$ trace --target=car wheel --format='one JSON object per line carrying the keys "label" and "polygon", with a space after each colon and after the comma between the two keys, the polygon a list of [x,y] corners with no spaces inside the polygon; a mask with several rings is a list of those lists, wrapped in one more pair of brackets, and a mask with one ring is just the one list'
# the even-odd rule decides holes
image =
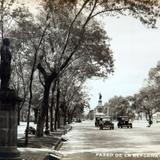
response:
{"label": "car wheel", "polygon": [[100,126],[100,130],[103,130],[103,126]]}

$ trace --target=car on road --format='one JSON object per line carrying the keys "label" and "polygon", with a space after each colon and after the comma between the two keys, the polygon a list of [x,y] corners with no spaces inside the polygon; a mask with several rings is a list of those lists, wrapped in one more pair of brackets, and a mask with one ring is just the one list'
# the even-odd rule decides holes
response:
{"label": "car on road", "polygon": [[116,119],[118,120],[117,127],[120,128],[132,128],[132,123],[130,122],[130,118],[127,116],[120,116]]}
{"label": "car on road", "polygon": [[[28,129],[28,134],[30,134],[35,135],[36,133],[36,129],[34,127],[30,126]],[[25,133],[26,135],[26,131],[25,129]]]}
{"label": "car on road", "polygon": [[105,116],[107,116],[103,113],[98,113],[98,111],[95,115],[95,127],[99,127],[99,123],[100,119],[104,117]]}
{"label": "car on road", "polygon": [[78,119],[77,117],[76,122],[81,123],[82,121],[79,117]]}
{"label": "car on road", "polygon": [[99,128],[100,130],[107,129],[113,130],[114,128],[114,123],[112,123],[112,120],[110,116],[106,116],[102,118],[101,119],[99,123]]}

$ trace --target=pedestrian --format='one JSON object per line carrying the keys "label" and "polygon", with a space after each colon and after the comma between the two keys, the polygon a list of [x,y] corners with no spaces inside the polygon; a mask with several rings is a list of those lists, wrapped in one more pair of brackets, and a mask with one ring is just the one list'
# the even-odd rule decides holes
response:
{"label": "pedestrian", "polygon": [[146,127],[152,127],[150,126],[154,123],[153,122],[150,118],[149,123],[150,124]]}
{"label": "pedestrian", "polygon": [[149,124],[150,126],[154,123],[153,122],[152,120],[149,120]]}

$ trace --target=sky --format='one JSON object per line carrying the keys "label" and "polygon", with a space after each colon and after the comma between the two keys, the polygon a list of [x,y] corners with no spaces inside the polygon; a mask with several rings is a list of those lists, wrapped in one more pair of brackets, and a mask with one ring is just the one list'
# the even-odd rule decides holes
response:
{"label": "sky", "polygon": [[102,79],[91,79],[86,82],[87,89],[90,99],[89,103],[91,108],[92,109],[96,107],[98,103],[99,92],[102,94],[102,102],[103,104],[115,95],[120,96],[128,96],[137,93],[144,84],[144,79],[146,79],[150,68],[155,67],[157,63],[160,59],[160,28],[156,29],[150,29],[137,20],[132,17],[126,16],[121,16],[120,18],[112,17],[103,18],[102,22],[105,29],[108,35],[111,39],[110,43],[114,58],[115,62],[115,73],[106,80]]}

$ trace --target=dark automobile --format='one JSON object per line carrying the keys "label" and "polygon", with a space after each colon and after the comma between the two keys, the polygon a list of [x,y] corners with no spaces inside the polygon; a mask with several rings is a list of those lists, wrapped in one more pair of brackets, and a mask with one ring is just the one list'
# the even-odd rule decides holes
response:
{"label": "dark automobile", "polygon": [[102,117],[99,123],[99,126],[101,130],[106,129],[108,129],[113,130],[114,128],[114,124],[113,124],[110,116],[107,116],[103,118]]}
{"label": "dark automobile", "polygon": [[120,116],[117,118],[118,122],[117,124],[118,128],[132,128],[132,122],[131,124],[130,120],[128,116]]}
{"label": "dark automobile", "polygon": [[76,119],[76,122],[81,123],[83,121],[80,119]]}
{"label": "dark automobile", "polygon": [[[28,134],[30,134],[35,135],[36,133],[36,129],[34,127],[30,126],[28,129]],[[26,134],[26,129],[25,132]]]}

